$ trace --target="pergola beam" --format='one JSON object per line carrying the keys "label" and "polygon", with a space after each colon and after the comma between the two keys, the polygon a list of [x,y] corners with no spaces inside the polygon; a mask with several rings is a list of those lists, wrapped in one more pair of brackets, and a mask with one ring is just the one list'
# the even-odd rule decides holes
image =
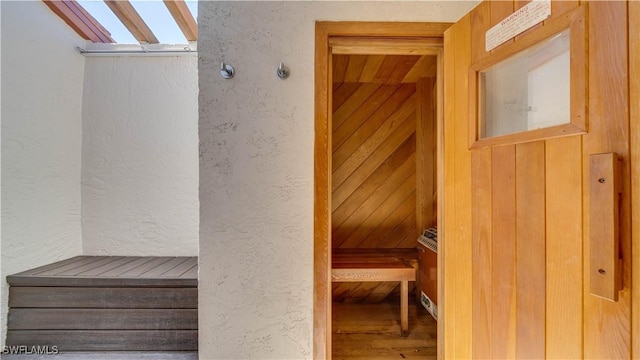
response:
{"label": "pergola beam", "polygon": [[156,44],[160,43],[151,30],[132,5],[128,0],[105,0],[106,4],[120,20],[131,33],[138,42],[142,43]]}
{"label": "pergola beam", "polygon": [[111,38],[111,34],[92,16],[78,3],[74,0],[43,0],[44,4],[46,5],[82,37],[95,43],[115,43],[114,39]]}
{"label": "pergola beam", "polygon": [[173,17],[186,38],[190,42],[197,41],[198,31],[196,22],[191,12],[184,1],[185,0],[163,0],[166,6]]}

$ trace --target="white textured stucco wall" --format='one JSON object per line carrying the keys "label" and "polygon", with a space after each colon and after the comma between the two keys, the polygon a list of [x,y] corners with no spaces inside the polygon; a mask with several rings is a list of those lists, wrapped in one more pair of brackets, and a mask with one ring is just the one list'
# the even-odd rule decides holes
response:
{"label": "white textured stucco wall", "polygon": [[2,67],[1,71],[2,117],[1,143],[2,251],[1,273],[2,293],[1,316],[3,345],[5,339],[7,304],[6,275],[65,258],[81,254],[81,192],[80,179],[81,157],[81,112],[85,58],[73,49],[84,44],[83,40],[40,1],[2,2],[1,33],[1,47]]}
{"label": "white textured stucco wall", "polygon": [[[300,359],[312,357],[313,226],[314,28],[316,20],[429,21],[455,21],[475,6],[475,2],[199,2],[200,162],[200,221],[199,350],[201,359]],[[223,80],[219,74],[220,61],[232,64],[237,71],[233,80]],[[291,77],[284,81],[277,78],[275,72],[280,60],[291,69]]]}
{"label": "white textured stucco wall", "polygon": [[197,57],[87,57],[83,107],[82,183],[83,233],[84,255],[122,255],[195,256],[198,252],[198,147],[197,121],[198,114]]}

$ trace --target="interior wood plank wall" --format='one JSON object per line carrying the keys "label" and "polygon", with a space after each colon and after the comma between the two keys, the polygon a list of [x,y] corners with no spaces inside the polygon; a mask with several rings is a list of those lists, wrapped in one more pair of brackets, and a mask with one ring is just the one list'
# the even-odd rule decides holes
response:
{"label": "interior wood plank wall", "polygon": [[[401,76],[396,74],[395,84],[385,84],[377,78],[378,82],[358,83],[345,82],[334,86],[333,128],[332,183],[332,248],[415,247],[416,218],[416,84],[400,84]],[[398,286],[394,283],[365,282],[361,283],[332,283],[334,301],[359,302],[380,302]],[[349,62],[338,60],[338,66],[345,66],[344,80],[357,81],[364,76],[359,72],[367,63],[367,56],[336,56],[336,58],[350,58]],[[385,76],[391,76],[394,69],[383,60],[378,69],[388,69]]]}
{"label": "interior wood plank wall", "polygon": [[[444,220],[445,270],[445,357],[450,358],[629,358],[632,346],[637,358],[640,326],[631,315],[631,253],[631,224],[631,196],[623,196],[621,251],[624,255],[624,289],[617,304],[589,295],[589,252],[588,186],[587,179],[589,154],[613,151],[623,154],[624,188],[630,188],[631,170],[640,175],[637,164],[631,169],[629,159],[629,115],[631,119],[632,148],[639,140],[632,130],[640,128],[637,109],[630,105],[638,102],[638,66],[633,62],[638,56],[638,6],[630,2],[589,2],[589,60],[589,134],[469,151],[467,144],[456,142],[468,132],[466,125],[467,96],[462,90],[467,80],[469,63],[489,55],[484,49],[484,34],[491,26],[529,1],[491,2],[482,3],[468,15],[447,31],[445,39],[445,78],[450,79],[445,88],[445,104]],[[552,17],[557,17],[580,6],[579,1],[552,1]],[[474,323],[472,334],[467,333],[465,322],[470,318]],[[473,303],[461,299],[467,290],[472,293]],[[469,43],[470,55],[461,46]],[[526,32],[509,41],[517,42]],[[472,256],[471,267],[464,259]],[[471,216],[463,206],[473,208]],[[635,203],[634,215],[640,216]]]}
{"label": "interior wood plank wall", "polygon": [[437,198],[436,189],[437,180],[436,163],[437,159],[436,148],[436,105],[437,100],[436,79],[431,77],[419,79],[416,84],[417,98],[421,100],[418,102],[416,120],[416,208],[416,230],[415,237],[417,238],[423,230],[432,227],[436,225]]}
{"label": "interior wood plank wall", "polygon": [[[343,83],[334,91],[333,128],[332,196],[332,244],[334,248],[413,247],[415,230],[416,114],[416,84],[399,84],[397,80],[394,85],[382,85],[374,83],[360,83],[357,88],[348,83]],[[355,88],[353,92],[340,92],[342,87]],[[360,79],[360,72],[352,78]],[[406,217],[414,221],[402,222]],[[349,75],[354,70],[346,70]],[[395,239],[388,238],[393,234]],[[401,224],[403,229],[397,229]]]}
{"label": "interior wood plank wall", "polygon": [[[435,170],[435,132],[434,93],[436,65],[436,55],[333,55],[332,122],[332,248],[392,248],[415,247],[419,230],[417,226],[433,226],[435,222]],[[332,283],[334,301],[361,302],[379,302],[390,294],[395,294],[396,284],[367,282],[369,283]]]}

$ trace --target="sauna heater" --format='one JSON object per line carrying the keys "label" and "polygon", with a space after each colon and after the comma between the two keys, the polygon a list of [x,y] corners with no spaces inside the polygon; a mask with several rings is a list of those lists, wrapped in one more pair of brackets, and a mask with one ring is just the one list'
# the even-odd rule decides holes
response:
{"label": "sauna heater", "polygon": [[420,302],[429,313],[437,320],[437,253],[438,249],[437,236],[437,228],[431,228],[423,231],[418,239],[419,259],[419,280]]}

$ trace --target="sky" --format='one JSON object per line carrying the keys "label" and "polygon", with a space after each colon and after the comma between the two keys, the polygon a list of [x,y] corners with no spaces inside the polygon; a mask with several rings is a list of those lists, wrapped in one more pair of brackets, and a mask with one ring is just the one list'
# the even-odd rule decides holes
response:
{"label": "sky", "polygon": [[[187,44],[188,42],[184,36],[162,0],[151,0],[135,1],[130,2],[136,10],[147,24],[161,44]],[[111,33],[112,38],[118,43],[123,44],[139,44],[132,35],[102,0],[79,0],[78,2]],[[197,0],[188,0],[186,2],[195,19],[197,19]]]}

